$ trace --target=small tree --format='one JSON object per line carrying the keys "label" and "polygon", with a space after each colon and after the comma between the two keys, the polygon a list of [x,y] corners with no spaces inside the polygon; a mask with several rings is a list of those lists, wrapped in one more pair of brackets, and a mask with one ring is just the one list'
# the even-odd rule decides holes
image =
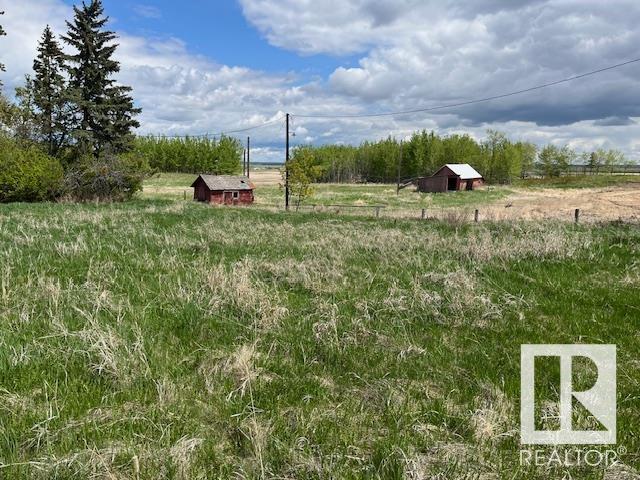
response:
{"label": "small tree", "polygon": [[44,31],[38,47],[38,55],[34,62],[33,67],[35,74],[33,81],[33,102],[37,108],[36,121],[42,136],[47,145],[47,149],[50,155],[55,155],[68,139],[73,118],[67,95],[67,84],[62,74],[65,68],[64,55],[49,26],[47,26]]}
{"label": "small tree", "polygon": [[515,144],[515,148],[520,152],[521,160],[521,170],[519,173],[521,178],[525,178],[534,168],[537,155],[537,147],[535,144],[527,142],[519,142]]}
{"label": "small tree", "polygon": [[624,154],[620,151],[611,149],[604,152],[604,163],[609,170],[609,173],[613,173],[615,167],[623,165],[625,162],[625,158]]}
{"label": "small tree", "polygon": [[575,152],[567,146],[560,148],[554,145],[548,145],[541,150],[539,157],[539,168],[542,174],[547,177],[558,177],[567,172],[571,163],[575,158]]}
{"label": "small tree", "polygon": [[[310,148],[301,147],[295,150],[293,157],[289,160],[288,165],[289,178],[288,179],[290,193],[295,199],[296,211],[302,202],[311,196],[315,192],[312,185],[322,174],[322,168],[315,164],[315,158],[313,152]],[[283,182],[286,182],[286,166],[282,173]]]}
{"label": "small tree", "polygon": [[588,156],[588,160],[587,164],[591,173],[593,174],[594,172],[598,173],[601,165],[601,158],[598,152],[591,152]]}

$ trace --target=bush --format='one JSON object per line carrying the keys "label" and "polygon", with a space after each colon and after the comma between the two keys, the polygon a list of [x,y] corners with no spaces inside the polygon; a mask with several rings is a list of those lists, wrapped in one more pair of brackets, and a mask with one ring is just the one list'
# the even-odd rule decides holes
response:
{"label": "bush", "polygon": [[67,172],[64,182],[65,196],[72,200],[79,201],[124,201],[129,199],[136,193],[142,190],[143,181],[152,172],[144,158],[136,155],[128,154],[119,156],[111,155],[105,155],[100,158],[88,157],[84,158],[74,167]]}
{"label": "bush", "polygon": [[59,161],[43,152],[39,147],[27,144],[23,145],[12,139],[0,136],[0,202],[33,202],[53,200],[60,194],[64,174],[63,169]]}

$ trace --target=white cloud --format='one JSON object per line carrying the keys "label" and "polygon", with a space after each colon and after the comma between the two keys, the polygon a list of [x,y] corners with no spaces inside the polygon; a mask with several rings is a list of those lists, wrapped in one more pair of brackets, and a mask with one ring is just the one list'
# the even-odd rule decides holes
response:
{"label": "white cloud", "polygon": [[157,19],[162,18],[162,12],[157,7],[149,5],[143,4],[138,4],[133,6],[133,11],[138,15],[145,18],[153,19]]}
{"label": "white cloud", "polygon": [[[294,73],[285,74],[257,71],[248,67],[220,65],[213,59],[193,54],[182,39],[145,37],[119,31],[118,58],[123,65],[118,80],[133,86],[136,102],[143,108],[141,133],[192,134],[242,128],[277,119],[285,110],[295,114],[352,114],[414,109],[473,99],[520,89],[636,57],[639,38],[640,4],[634,0],[620,0],[604,3],[575,0],[480,0],[473,2],[448,0],[239,0],[247,18],[272,44],[303,55],[323,54],[339,56],[359,54],[358,64],[339,67],[325,78],[303,83]],[[516,138],[540,142],[568,143],[580,149],[614,145],[640,160],[639,128],[640,105],[635,99],[640,83],[640,66],[630,66],[598,76],[517,97],[453,110],[393,117],[350,119],[292,119],[297,143],[337,142],[352,143],[394,135],[400,137],[419,129],[433,129],[443,133],[468,133],[480,139],[487,128],[500,128]],[[71,18],[71,8],[60,0],[0,1],[0,10],[7,10],[2,22],[9,36],[0,39],[0,58],[8,66],[3,78],[7,91],[20,83],[30,69],[40,34],[48,22],[58,34],[64,31],[64,20]],[[280,156],[284,135],[282,121],[250,133],[257,148],[254,160],[272,160]],[[141,4],[133,7],[141,15],[154,13]]]}

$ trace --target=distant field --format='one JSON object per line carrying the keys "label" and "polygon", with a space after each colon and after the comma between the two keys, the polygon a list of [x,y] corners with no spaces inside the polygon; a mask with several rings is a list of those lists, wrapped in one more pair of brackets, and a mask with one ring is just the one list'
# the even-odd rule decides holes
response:
{"label": "distant field", "polygon": [[621,174],[619,175],[569,175],[555,178],[537,179],[520,179],[515,182],[515,186],[526,187],[557,188],[589,188],[631,185],[640,185],[640,175],[634,174],[625,175]]}
{"label": "distant field", "polygon": [[[374,215],[375,209],[362,207],[384,206],[382,216],[402,218],[419,218],[424,208],[428,217],[467,220],[473,219],[474,209],[479,209],[481,220],[559,219],[572,222],[575,209],[579,207],[583,221],[604,221],[621,219],[635,221],[640,220],[640,176],[605,176],[567,177],[556,179],[519,181],[514,186],[491,186],[472,192],[457,192],[441,194],[418,194],[413,187],[404,189],[396,196],[396,185],[364,184],[320,184],[315,186],[315,194],[302,205],[302,210],[321,210],[353,214]],[[177,174],[159,174],[146,182],[143,197],[148,198],[179,199],[191,199],[193,194],[189,186],[196,176]],[[264,169],[253,173],[252,178],[256,185],[256,202],[258,207],[275,209],[284,206],[284,193],[279,185],[281,181],[278,170]]]}
{"label": "distant field", "polygon": [[[447,194],[419,194],[412,188],[403,189],[397,196],[395,185],[379,184],[318,184],[314,186],[315,193],[305,201],[305,205],[337,205],[368,206],[381,205],[398,209],[418,209],[430,207],[451,207],[486,204],[505,198],[510,192],[508,188],[494,187],[472,192],[462,192]],[[197,176],[191,175],[162,173],[155,176],[145,183],[144,197],[176,199],[187,197],[192,199],[193,191],[189,186]],[[280,187],[281,179],[278,170],[262,170],[253,173],[251,177],[257,187],[255,194],[257,204],[264,206],[284,205],[284,190]]]}
{"label": "distant field", "polygon": [[[555,469],[524,469],[519,466],[520,343],[614,343],[618,345],[618,443],[626,449],[621,463],[640,469],[640,385],[638,353],[640,349],[640,228],[630,224],[576,225],[551,221],[468,224],[392,220],[324,214],[284,214],[252,208],[214,208],[193,202],[146,198],[122,205],[24,204],[2,206],[0,218],[0,477],[10,479],[263,479],[561,479],[566,472]],[[584,480],[620,480],[621,465],[609,470],[570,468],[572,478]],[[553,422],[554,403],[544,404],[548,422]],[[578,417],[578,426],[589,425],[589,417]],[[160,177],[156,182],[177,182],[176,177]]]}

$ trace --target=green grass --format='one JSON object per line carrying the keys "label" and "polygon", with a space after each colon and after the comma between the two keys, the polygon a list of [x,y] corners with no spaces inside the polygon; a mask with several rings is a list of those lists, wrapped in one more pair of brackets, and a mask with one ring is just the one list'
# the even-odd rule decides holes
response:
{"label": "green grass", "polygon": [[[123,205],[9,205],[0,208],[0,475],[4,478],[116,478],[120,479],[193,478],[562,478],[563,472],[519,469],[519,351],[522,343],[617,343],[619,443],[630,452],[621,460],[638,468],[640,413],[638,365],[640,296],[640,228],[626,224],[581,225],[526,223],[463,225],[300,214],[277,214],[251,209],[217,209],[190,202],[142,200]],[[573,478],[601,479],[602,471],[573,468]]]}
{"label": "green grass", "polygon": [[566,176],[551,178],[546,178],[517,180],[514,184],[515,186],[528,187],[555,188],[589,188],[606,187],[619,185],[640,184],[640,176],[636,175],[606,175],[592,175]]}

